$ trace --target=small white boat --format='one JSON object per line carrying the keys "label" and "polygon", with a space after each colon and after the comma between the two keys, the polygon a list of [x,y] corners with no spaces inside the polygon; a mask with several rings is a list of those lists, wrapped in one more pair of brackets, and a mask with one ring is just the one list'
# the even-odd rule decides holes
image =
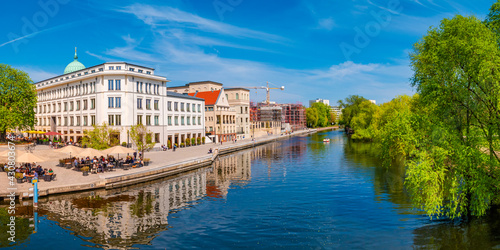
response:
{"label": "small white boat", "polygon": [[325,138],[324,140],[323,138],[323,142],[325,142],[329,143],[330,141],[330,139],[329,138]]}

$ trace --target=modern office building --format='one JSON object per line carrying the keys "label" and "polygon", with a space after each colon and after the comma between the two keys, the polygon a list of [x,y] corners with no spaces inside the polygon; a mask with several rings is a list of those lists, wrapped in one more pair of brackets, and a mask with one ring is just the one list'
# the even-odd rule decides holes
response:
{"label": "modern office building", "polygon": [[310,100],[309,103],[309,107],[311,107],[313,103],[320,102],[326,105],[330,105],[329,102],[329,100],[326,100],[318,98],[314,100]]}
{"label": "modern office building", "polygon": [[[84,131],[93,129],[92,125],[101,125],[105,123],[117,131],[110,136],[116,141],[132,143],[128,132],[131,126],[138,124],[144,124],[154,134],[153,138],[157,142],[157,146],[167,143],[168,138],[174,138],[177,133],[179,138],[197,136],[204,136],[204,104],[203,100],[185,96],[167,95],[167,79],[162,76],[156,76],[153,68],[122,62],[108,62],[87,68],[79,61],[75,50],[74,60],[65,68],[64,74],[35,83],[38,99],[35,129],[48,132],[52,131],[61,133],[63,139],[77,141],[82,138]],[[171,97],[171,102],[180,105],[195,105],[197,111],[180,111],[176,114],[166,108]],[[168,116],[179,117],[181,122],[177,125],[168,126]],[[190,118],[190,125],[186,120],[183,126],[181,117]],[[195,123],[191,121],[194,117]]]}

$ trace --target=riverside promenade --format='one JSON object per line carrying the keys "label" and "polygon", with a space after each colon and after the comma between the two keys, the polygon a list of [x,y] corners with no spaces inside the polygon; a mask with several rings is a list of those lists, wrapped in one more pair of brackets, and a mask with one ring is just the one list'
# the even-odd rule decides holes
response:
{"label": "riverside promenade", "polygon": [[[79,172],[69,169],[58,167],[58,160],[68,156],[56,152],[48,146],[38,145],[33,153],[54,160],[45,162],[39,163],[43,168],[52,168],[54,172],[57,176],[55,181],[47,182],[43,180],[39,180],[38,187],[40,196],[105,188],[108,189],[116,188],[148,181],[181,173],[209,165],[220,155],[229,153],[260,145],[279,140],[287,139],[291,137],[313,133],[318,130],[313,129],[293,132],[291,135],[275,135],[259,137],[254,142],[249,139],[233,142],[225,142],[221,144],[208,143],[203,145],[179,148],[174,152],[174,150],[145,152],[145,158],[151,158],[149,166],[127,170],[119,169],[115,171],[96,174],[91,174],[84,176]],[[9,188],[13,188],[9,185],[6,172],[0,172],[0,198],[5,199],[9,194]],[[21,199],[28,198],[30,193],[29,189],[33,186],[31,183],[24,183],[20,184],[16,183],[14,187],[17,196]],[[7,150],[6,146],[0,147],[0,152]],[[210,154],[208,152],[211,147],[214,153]],[[22,150],[25,147],[21,145],[17,148]]]}

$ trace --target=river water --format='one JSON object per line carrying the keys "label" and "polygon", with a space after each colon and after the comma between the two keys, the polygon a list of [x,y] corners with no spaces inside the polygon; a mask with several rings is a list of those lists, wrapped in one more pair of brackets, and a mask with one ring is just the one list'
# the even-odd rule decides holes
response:
{"label": "river water", "polygon": [[[117,190],[101,190],[49,197],[40,200],[41,209],[35,214],[28,203],[18,205],[18,214],[25,215],[18,219],[16,232],[17,242],[14,248],[31,249],[76,249],[99,248],[122,249],[129,248],[148,249],[206,248],[211,249],[256,248],[313,249],[347,248],[378,249],[440,248],[445,249],[481,249],[498,248],[500,244],[500,217],[496,210],[484,218],[462,223],[430,220],[427,216],[413,209],[404,188],[404,167],[384,168],[378,159],[372,156],[373,145],[350,142],[341,131],[329,131],[268,144],[222,157],[211,166],[168,178]],[[5,206],[0,206],[0,246],[7,247]],[[322,143],[323,138],[331,138],[331,143]]]}

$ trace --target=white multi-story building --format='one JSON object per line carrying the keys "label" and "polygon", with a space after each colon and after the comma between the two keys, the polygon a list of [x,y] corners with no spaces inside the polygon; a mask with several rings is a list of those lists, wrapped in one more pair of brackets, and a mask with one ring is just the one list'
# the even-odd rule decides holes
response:
{"label": "white multi-story building", "polygon": [[[38,97],[35,129],[43,131],[53,131],[63,134],[63,139],[77,141],[83,136],[83,131],[93,129],[92,125],[101,125],[105,123],[117,131],[110,136],[115,141],[131,143],[128,131],[132,125],[143,124],[154,134],[153,139],[157,142],[157,146],[167,143],[169,136],[182,130],[186,139],[189,135],[204,136],[204,109],[196,113],[196,124],[167,126],[167,106],[168,102],[167,87],[168,80],[161,76],[156,76],[153,68],[146,67],[123,62],[110,62],[87,68],[77,60],[77,56],[75,51],[75,60],[66,67],[63,75],[58,76],[35,83]],[[204,100],[190,97],[189,103],[204,106]],[[197,121],[200,116],[201,124]],[[171,96],[175,99],[179,98]]]}
{"label": "white multi-story building", "polygon": [[199,137],[205,136],[204,131],[205,129],[204,124],[205,120],[204,115],[205,107],[205,103],[204,99],[193,97],[186,94],[181,94],[173,92],[167,91],[167,107],[164,115],[167,117],[167,139],[173,144],[181,145],[181,143],[185,143],[186,140],[190,140],[195,137],[195,141]]}
{"label": "white multi-story building", "polygon": [[326,100],[318,98],[314,100],[310,100],[309,103],[309,107],[311,107],[313,103],[320,102],[326,105],[329,105],[329,100]]}

